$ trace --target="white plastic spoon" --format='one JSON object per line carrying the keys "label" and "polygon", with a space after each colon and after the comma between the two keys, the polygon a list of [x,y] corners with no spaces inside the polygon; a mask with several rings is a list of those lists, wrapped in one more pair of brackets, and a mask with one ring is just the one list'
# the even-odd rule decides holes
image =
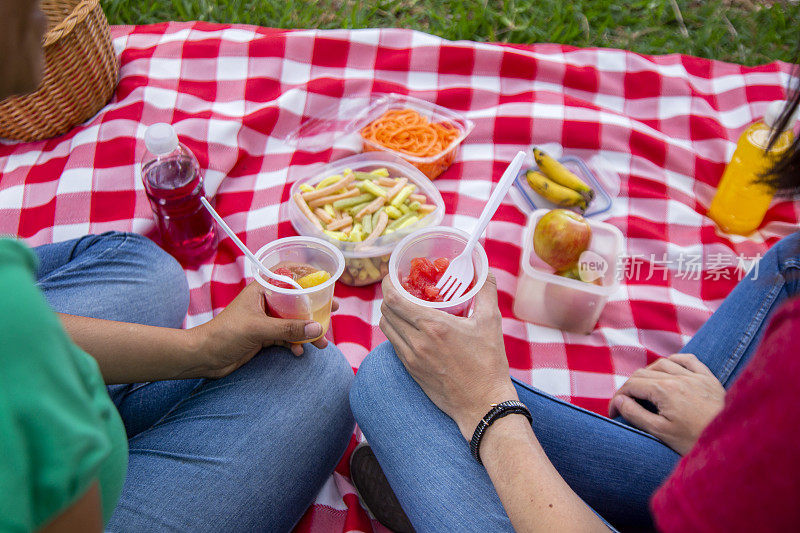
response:
{"label": "white plastic spoon", "polygon": [[251,262],[265,277],[288,284],[296,289],[303,289],[294,279],[287,276],[276,274],[268,269],[260,263],[254,255],[236,235],[233,231],[224,221],[206,199],[204,196],[200,198],[204,206],[209,212],[219,225]]}

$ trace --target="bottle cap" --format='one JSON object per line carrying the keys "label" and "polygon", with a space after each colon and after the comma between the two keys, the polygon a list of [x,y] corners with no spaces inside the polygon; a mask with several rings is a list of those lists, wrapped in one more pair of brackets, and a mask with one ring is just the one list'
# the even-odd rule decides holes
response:
{"label": "bottle cap", "polygon": [[162,123],[157,123],[148,127],[145,134],[145,144],[148,151],[155,155],[162,155],[170,153],[176,150],[179,146],[179,141],[176,133],[174,129],[170,124]]}
{"label": "bottle cap", "polygon": [[[775,128],[784,109],[787,104],[787,102],[783,100],[777,100],[770,103],[764,116],[763,121],[770,128]],[[789,119],[785,127],[786,130],[793,128],[795,123],[798,119],[798,114],[799,108]]]}

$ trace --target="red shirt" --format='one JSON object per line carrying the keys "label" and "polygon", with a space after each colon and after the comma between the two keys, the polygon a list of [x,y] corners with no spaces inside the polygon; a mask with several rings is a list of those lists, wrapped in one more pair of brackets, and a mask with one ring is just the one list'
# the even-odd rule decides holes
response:
{"label": "red shirt", "polygon": [[659,530],[666,532],[800,531],[800,371],[800,297],[786,303],[774,316],[755,355],[727,395],[724,409],[703,432],[696,444],[679,463],[675,470],[653,497],[651,507]]}

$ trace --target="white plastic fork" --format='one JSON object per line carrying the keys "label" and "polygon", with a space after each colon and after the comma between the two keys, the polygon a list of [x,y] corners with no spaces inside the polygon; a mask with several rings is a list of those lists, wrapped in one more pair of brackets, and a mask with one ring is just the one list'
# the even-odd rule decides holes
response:
{"label": "white plastic fork", "polygon": [[452,260],[436,286],[442,295],[443,301],[450,301],[463,295],[470,283],[474,277],[474,268],[472,258],[472,252],[479,239],[483,234],[486,228],[519,172],[525,157],[525,152],[519,151],[503,174],[497,186],[488,201],[480,217],[478,224],[470,238],[463,252]]}
{"label": "white plastic fork", "polygon": [[260,272],[264,276],[273,280],[286,283],[296,289],[303,289],[294,279],[287,276],[276,274],[271,271],[258,261],[254,255],[244,244],[210,204],[205,197],[200,197],[201,202],[223,230],[234,242],[245,255]]}

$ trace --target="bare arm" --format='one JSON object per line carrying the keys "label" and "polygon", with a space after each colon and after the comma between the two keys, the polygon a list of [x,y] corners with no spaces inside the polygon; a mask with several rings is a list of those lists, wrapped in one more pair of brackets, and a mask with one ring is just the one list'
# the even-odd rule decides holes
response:
{"label": "bare arm", "polygon": [[203,363],[201,346],[202,341],[196,329],[185,330],[148,326],[63,314],[59,314],[65,328],[73,341],[97,361],[105,382],[110,384],[204,377],[209,370]]}
{"label": "bare arm", "polygon": [[481,446],[481,458],[515,530],[521,532],[608,531],[607,527],[567,484],[553,466],[535,436],[526,418],[520,415],[510,415],[494,422],[485,434]]}
{"label": "bare arm", "polygon": [[[67,332],[75,343],[96,359],[104,379],[109,384],[203,377],[214,378],[225,376],[248,361],[264,347],[276,345],[287,346],[297,357],[303,353],[302,344],[289,344],[319,337],[322,326],[310,320],[290,320],[271,317],[267,314],[263,291],[257,283],[250,283],[234,301],[212,320],[200,326],[186,330],[148,326],[61,314],[60,318]],[[323,337],[312,344],[322,349],[328,342]]]}
{"label": "bare arm", "polygon": [[90,533],[101,532],[103,528],[100,493],[98,485],[96,481],[75,503],[65,510],[40,530],[40,533],[68,533],[81,532]]}

